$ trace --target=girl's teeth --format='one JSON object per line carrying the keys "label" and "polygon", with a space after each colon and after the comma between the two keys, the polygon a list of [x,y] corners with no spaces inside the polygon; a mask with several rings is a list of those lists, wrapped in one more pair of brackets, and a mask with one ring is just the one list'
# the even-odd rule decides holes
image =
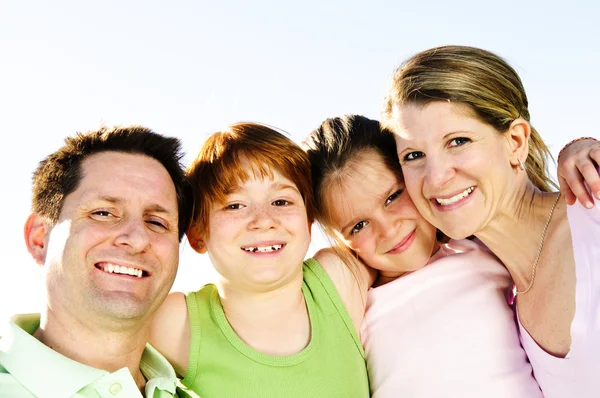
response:
{"label": "girl's teeth", "polygon": [[464,198],[468,196],[474,189],[474,187],[469,187],[461,193],[458,194],[450,198],[445,199],[437,198],[436,200],[438,204],[445,206],[455,203]]}
{"label": "girl's teeth", "polygon": [[281,249],[283,245],[278,245],[269,246],[261,247],[252,247],[244,248],[242,249],[248,252],[255,252],[253,253],[260,252],[262,253],[267,252],[271,252],[276,251]]}

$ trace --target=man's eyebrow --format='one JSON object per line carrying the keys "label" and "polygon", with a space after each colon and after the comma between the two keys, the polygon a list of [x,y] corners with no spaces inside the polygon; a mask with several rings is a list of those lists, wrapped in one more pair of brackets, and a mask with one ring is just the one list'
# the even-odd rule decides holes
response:
{"label": "man's eyebrow", "polygon": [[115,196],[107,195],[100,195],[98,196],[90,196],[85,202],[89,204],[90,203],[99,201],[108,202],[112,204],[118,204],[123,202],[123,199]]}
{"label": "man's eyebrow", "polygon": [[154,213],[158,213],[173,214],[173,212],[158,204],[157,204],[150,206],[148,209],[148,211]]}
{"label": "man's eyebrow", "polygon": [[[92,198],[85,202],[89,204],[93,202],[102,201],[117,205],[123,203],[124,199],[116,196],[106,195],[102,195]],[[169,210],[161,205],[159,204],[153,204],[147,208],[147,212],[156,213],[173,214],[173,211]]]}

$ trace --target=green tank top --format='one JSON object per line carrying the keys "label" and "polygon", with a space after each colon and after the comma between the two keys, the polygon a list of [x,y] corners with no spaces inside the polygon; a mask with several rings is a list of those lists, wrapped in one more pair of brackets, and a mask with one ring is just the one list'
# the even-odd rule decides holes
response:
{"label": "green tank top", "polygon": [[273,398],[316,397],[370,397],[364,352],[354,326],[330,278],[316,260],[309,259],[304,262],[302,291],[305,298],[311,326],[311,340],[303,350],[293,355],[282,357],[272,356],[258,352],[247,345],[236,335],[226,318],[216,286],[210,284],[197,291],[186,296],[191,332],[191,343],[188,370],[182,383],[203,397],[229,398],[248,397]]}

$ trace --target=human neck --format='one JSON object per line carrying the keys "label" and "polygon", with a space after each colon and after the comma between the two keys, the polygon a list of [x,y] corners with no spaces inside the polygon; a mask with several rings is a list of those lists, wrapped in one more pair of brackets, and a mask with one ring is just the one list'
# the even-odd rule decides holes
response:
{"label": "human neck", "polygon": [[437,242],[433,245],[429,259],[426,263],[419,267],[411,271],[386,271],[380,270],[376,279],[372,287],[378,287],[384,285],[397,279],[408,274],[415,272],[421,269],[430,263],[434,257],[439,251],[441,249],[441,245]]}
{"label": "human neck", "polygon": [[487,224],[485,228],[475,235],[498,257],[508,270],[519,291],[527,288],[531,281],[533,266],[540,247],[542,233],[550,215],[551,210],[556,198],[557,193],[542,192],[529,183],[504,205]]}
{"label": "human neck", "polygon": [[[60,316],[46,308],[40,318],[40,326],[33,336],[53,350],[73,360],[91,367],[104,370],[112,373],[127,366],[141,391],[145,385],[145,380],[139,368],[141,359],[149,335],[149,324],[141,325],[132,324],[127,328],[123,327],[110,329],[110,322],[103,322],[99,321],[92,325],[84,323],[77,319],[73,319],[67,316]],[[117,324],[114,319],[112,323]]]}
{"label": "human neck", "polygon": [[229,321],[232,325],[237,322],[242,322],[246,324],[264,325],[270,322],[281,320],[281,317],[287,317],[299,309],[304,309],[304,297],[302,291],[302,272],[288,282],[271,290],[255,290],[237,287],[230,283],[223,281],[217,283],[221,301],[224,310]]}

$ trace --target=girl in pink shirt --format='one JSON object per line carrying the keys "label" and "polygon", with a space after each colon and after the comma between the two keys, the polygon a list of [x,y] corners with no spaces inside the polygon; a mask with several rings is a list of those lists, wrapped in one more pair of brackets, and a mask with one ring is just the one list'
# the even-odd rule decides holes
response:
{"label": "girl in pink shirt", "polygon": [[466,240],[440,244],[436,238],[436,229],[419,214],[405,190],[393,135],[380,127],[379,122],[360,116],[347,116],[327,120],[316,130],[312,132],[305,143],[310,160],[318,220],[328,234],[359,257],[365,264],[379,271],[379,275],[366,297],[366,312],[361,331],[361,339],[365,348],[371,392],[373,397],[542,397],[519,340],[513,313],[507,302],[507,294],[511,286],[510,276],[500,262],[479,244]]}

